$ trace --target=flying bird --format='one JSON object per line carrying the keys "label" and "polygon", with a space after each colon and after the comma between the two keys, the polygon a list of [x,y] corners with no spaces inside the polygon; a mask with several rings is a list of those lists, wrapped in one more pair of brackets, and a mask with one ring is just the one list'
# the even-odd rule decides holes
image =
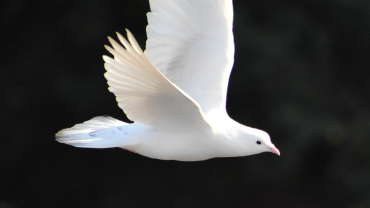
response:
{"label": "flying bird", "polygon": [[121,35],[117,33],[119,40],[124,47],[111,38],[108,39],[113,47],[105,46],[114,58],[103,56],[106,71],[105,76],[108,82],[110,92],[114,93],[119,106],[134,123],[128,123],[106,116],[99,116],[70,128],[62,130],[56,134],[57,141],[80,148],[111,148],[118,147],[151,158],[166,160],[191,161],[199,161],[217,157],[229,157],[246,156],[266,152],[270,152],[280,155],[279,151],[272,143],[268,134],[264,131],[240,124],[229,117],[226,110],[226,99],[229,78],[234,62],[233,13],[232,0],[149,0],[151,11],[147,15],[148,21],[146,50],[143,52],[132,34],[127,30],[128,41]]}

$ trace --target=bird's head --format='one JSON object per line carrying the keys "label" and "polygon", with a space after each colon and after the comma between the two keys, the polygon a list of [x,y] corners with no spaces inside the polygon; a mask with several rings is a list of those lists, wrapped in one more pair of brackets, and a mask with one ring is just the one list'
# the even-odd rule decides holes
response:
{"label": "bird's head", "polygon": [[257,129],[245,126],[243,126],[243,143],[246,143],[246,149],[247,147],[249,153],[254,154],[256,154],[264,152],[271,152],[280,156],[280,152],[272,143],[269,134],[264,131]]}

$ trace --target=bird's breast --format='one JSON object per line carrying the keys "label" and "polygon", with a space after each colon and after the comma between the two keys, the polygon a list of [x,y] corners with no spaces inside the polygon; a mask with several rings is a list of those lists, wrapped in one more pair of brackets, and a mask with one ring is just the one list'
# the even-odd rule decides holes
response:
{"label": "bird's breast", "polygon": [[172,134],[157,132],[152,132],[146,137],[141,139],[140,145],[138,147],[135,151],[140,154],[152,158],[166,160],[193,161],[205,160],[210,158],[217,157],[220,152],[221,145],[219,144],[217,136],[211,134],[197,133],[184,133],[178,134],[172,133]]}

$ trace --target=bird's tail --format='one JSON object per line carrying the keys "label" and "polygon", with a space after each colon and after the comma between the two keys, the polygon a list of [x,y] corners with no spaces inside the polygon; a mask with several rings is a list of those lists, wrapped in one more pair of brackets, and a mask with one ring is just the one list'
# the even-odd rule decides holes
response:
{"label": "bird's tail", "polygon": [[63,143],[77,147],[84,148],[105,148],[122,147],[127,145],[127,138],[125,130],[125,127],[129,125],[129,124],[107,116],[99,116],[80,124],[78,124],[70,128],[64,129],[60,131],[56,134],[56,140],[61,143]]}

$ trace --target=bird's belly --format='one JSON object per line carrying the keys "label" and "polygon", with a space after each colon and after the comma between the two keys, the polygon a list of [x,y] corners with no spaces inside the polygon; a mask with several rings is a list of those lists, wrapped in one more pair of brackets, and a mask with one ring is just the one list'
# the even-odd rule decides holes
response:
{"label": "bird's belly", "polygon": [[214,138],[212,136],[199,133],[192,133],[172,134],[156,132],[152,132],[146,135],[142,138],[139,146],[134,150],[139,154],[152,158],[166,160],[193,161],[197,161],[209,159],[218,156],[214,154],[220,151],[216,149]]}

